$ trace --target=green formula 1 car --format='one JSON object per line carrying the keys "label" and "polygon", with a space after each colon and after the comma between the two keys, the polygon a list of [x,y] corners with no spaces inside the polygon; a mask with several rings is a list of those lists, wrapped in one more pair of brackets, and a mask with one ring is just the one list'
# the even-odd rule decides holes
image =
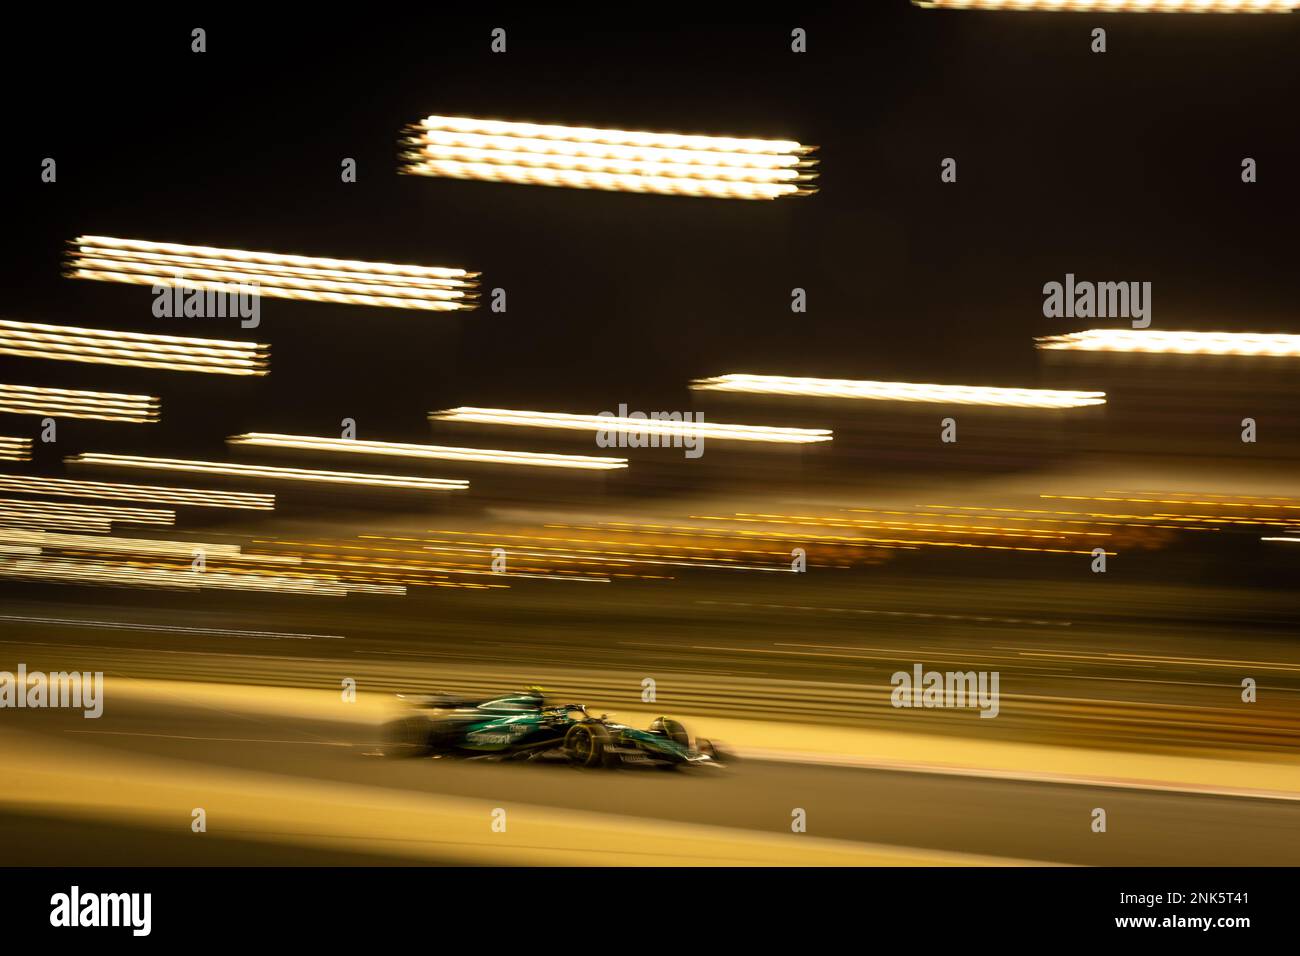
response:
{"label": "green formula 1 car", "polygon": [[655,720],[646,731],[610,721],[606,714],[595,718],[582,704],[548,705],[540,688],[530,688],[523,693],[489,698],[467,698],[448,695],[398,696],[412,712],[385,727],[385,753],[394,756],[457,756],[528,760],[565,760],[580,767],[636,766],[689,767],[721,765],[723,755],[713,742],[703,739],[692,741],[681,722],[662,717]]}

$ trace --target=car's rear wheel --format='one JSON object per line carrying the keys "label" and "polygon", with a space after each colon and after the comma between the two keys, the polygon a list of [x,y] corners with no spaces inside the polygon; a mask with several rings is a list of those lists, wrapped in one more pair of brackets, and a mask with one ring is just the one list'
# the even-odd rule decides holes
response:
{"label": "car's rear wheel", "polygon": [[424,756],[432,752],[430,729],[430,722],[422,717],[407,717],[387,723],[384,728],[382,749],[385,756],[395,758],[408,758]]}
{"label": "car's rear wheel", "polygon": [[610,738],[608,731],[602,724],[591,722],[577,723],[569,729],[564,740],[564,751],[574,765],[582,767],[593,767],[602,766],[606,760],[605,750]]}

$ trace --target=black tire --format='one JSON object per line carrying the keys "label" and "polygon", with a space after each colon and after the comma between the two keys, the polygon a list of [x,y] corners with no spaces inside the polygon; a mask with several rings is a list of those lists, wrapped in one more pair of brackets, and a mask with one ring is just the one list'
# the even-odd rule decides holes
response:
{"label": "black tire", "polygon": [[564,751],[574,765],[581,767],[596,767],[605,765],[608,759],[604,749],[610,740],[609,732],[603,725],[595,722],[584,722],[573,725],[565,735],[564,744]]}

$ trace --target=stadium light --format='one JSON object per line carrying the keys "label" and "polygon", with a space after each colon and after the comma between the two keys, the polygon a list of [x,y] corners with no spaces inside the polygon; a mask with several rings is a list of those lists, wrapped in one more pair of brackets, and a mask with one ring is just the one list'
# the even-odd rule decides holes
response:
{"label": "stadium light", "polygon": [[159,399],[151,396],[0,384],[0,411],[16,414],[34,414],[46,416],[144,423],[159,421]]}
{"label": "stadium light", "polygon": [[73,278],[220,292],[236,289],[271,298],[435,311],[469,310],[477,307],[477,274],[463,269],[311,257],[98,236],[80,236],[70,245],[67,274]]}
{"label": "stadium light", "polygon": [[262,479],[277,479],[346,485],[438,491],[463,490],[469,486],[466,480],[327,471],[265,466],[95,453],[86,453],[65,458],[68,463],[171,471]]}
{"label": "stadium light", "polygon": [[1300,357],[1300,335],[1288,334],[1162,331],[1141,331],[1122,329],[1094,329],[1081,332],[1036,338],[1036,347],[1041,350],[1089,351],[1164,354],[1281,357]]}
{"label": "stadium light", "polygon": [[815,148],[791,141],[627,131],[440,116],[431,116],[410,127],[404,145],[402,173],[417,175],[590,189],[722,198],[769,199],[815,193],[816,161],[809,156]]}
{"label": "stadium light", "polygon": [[912,0],[917,7],[963,10],[1034,12],[1152,13],[1176,13],[1247,14],[1288,13],[1294,11],[1298,5],[1296,0]]}
{"label": "stadium light", "polygon": [[250,342],[135,333],[0,320],[0,354],[74,362],[246,376],[266,375],[268,346]]}
{"label": "stadium light", "polygon": [[627,460],[622,458],[468,448],[457,446],[443,446],[263,433],[249,433],[228,438],[230,444],[264,447],[454,461],[593,470],[613,470],[627,467]]}
{"label": "stadium light", "polygon": [[1042,389],[944,385],[794,377],[737,373],[699,380],[691,384],[693,389],[757,394],[846,399],[1054,409],[1082,407],[1105,404],[1105,392]]}
{"label": "stadium light", "polygon": [[810,443],[830,441],[833,436],[831,430],[743,425],[647,418],[621,417],[610,415],[581,415],[561,413],[465,407],[430,413],[430,419],[437,420],[495,425],[635,434],[639,435],[782,443]]}

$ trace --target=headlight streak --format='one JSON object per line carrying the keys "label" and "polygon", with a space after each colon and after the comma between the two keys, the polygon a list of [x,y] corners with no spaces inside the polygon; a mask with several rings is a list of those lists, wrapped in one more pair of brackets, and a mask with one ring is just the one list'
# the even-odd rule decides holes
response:
{"label": "headlight streak", "polygon": [[691,437],[719,440],[800,444],[831,441],[833,437],[831,430],[725,424],[709,422],[693,422],[624,417],[470,407],[459,407],[428,414],[431,420],[493,425],[601,432],[621,432],[648,436]]}
{"label": "headlight streak", "polygon": [[243,376],[266,375],[268,346],[257,343],[122,332],[0,320],[0,354],[52,360]]}
{"label": "headlight streak", "polygon": [[155,486],[19,475],[0,475],[0,490],[18,494],[133,501],[201,507],[253,510],[273,510],[275,501],[273,494]]}
{"label": "headlight streak", "polygon": [[627,192],[760,200],[809,195],[815,192],[816,164],[810,154],[816,149],[797,142],[612,130],[431,115],[408,129],[402,143],[403,174]]}
{"label": "headlight streak", "polygon": [[68,277],[133,284],[224,292],[241,287],[261,297],[434,311],[460,311],[477,307],[477,274],[462,269],[298,256],[97,236],[80,236],[69,247]]}
{"label": "headlight streak", "polygon": [[1035,338],[1036,348],[1046,350],[1215,356],[1261,357],[1300,357],[1300,335],[1284,334],[1210,332],[1150,331],[1122,329],[1093,329],[1087,331]]}
{"label": "headlight streak", "polygon": [[428,491],[451,491],[468,489],[468,481],[461,479],[428,478],[417,476],[395,476],[366,473],[343,472],[173,459],[94,453],[86,453],[65,458],[67,463],[183,472],[273,480],[285,480],[381,488],[395,488]]}
{"label": "headlight streak", "polygon": [[627,467],[627,460],[622,458],[468,448],[457,446],[445,446],[263,433],[248,433],[228,438],[228,443],[237,445],[424,459],[590,470],[615,470]]}
{"label": "headlight streak", "polygon": [[697,390],[804,397],[1025,408],[1056,409],[1074,408],[1106,404],[1105,393],[1092,391],[1066,391],[1046,389],[946,385],[796,377],[734,373],[698,380],[692,383],[691,388]]}
{"label": "headlight streak", "polygon": [[0,411],[17,414],[141,423],[150,423],[159,421],[159,399],[153,396],[0,384]]}

